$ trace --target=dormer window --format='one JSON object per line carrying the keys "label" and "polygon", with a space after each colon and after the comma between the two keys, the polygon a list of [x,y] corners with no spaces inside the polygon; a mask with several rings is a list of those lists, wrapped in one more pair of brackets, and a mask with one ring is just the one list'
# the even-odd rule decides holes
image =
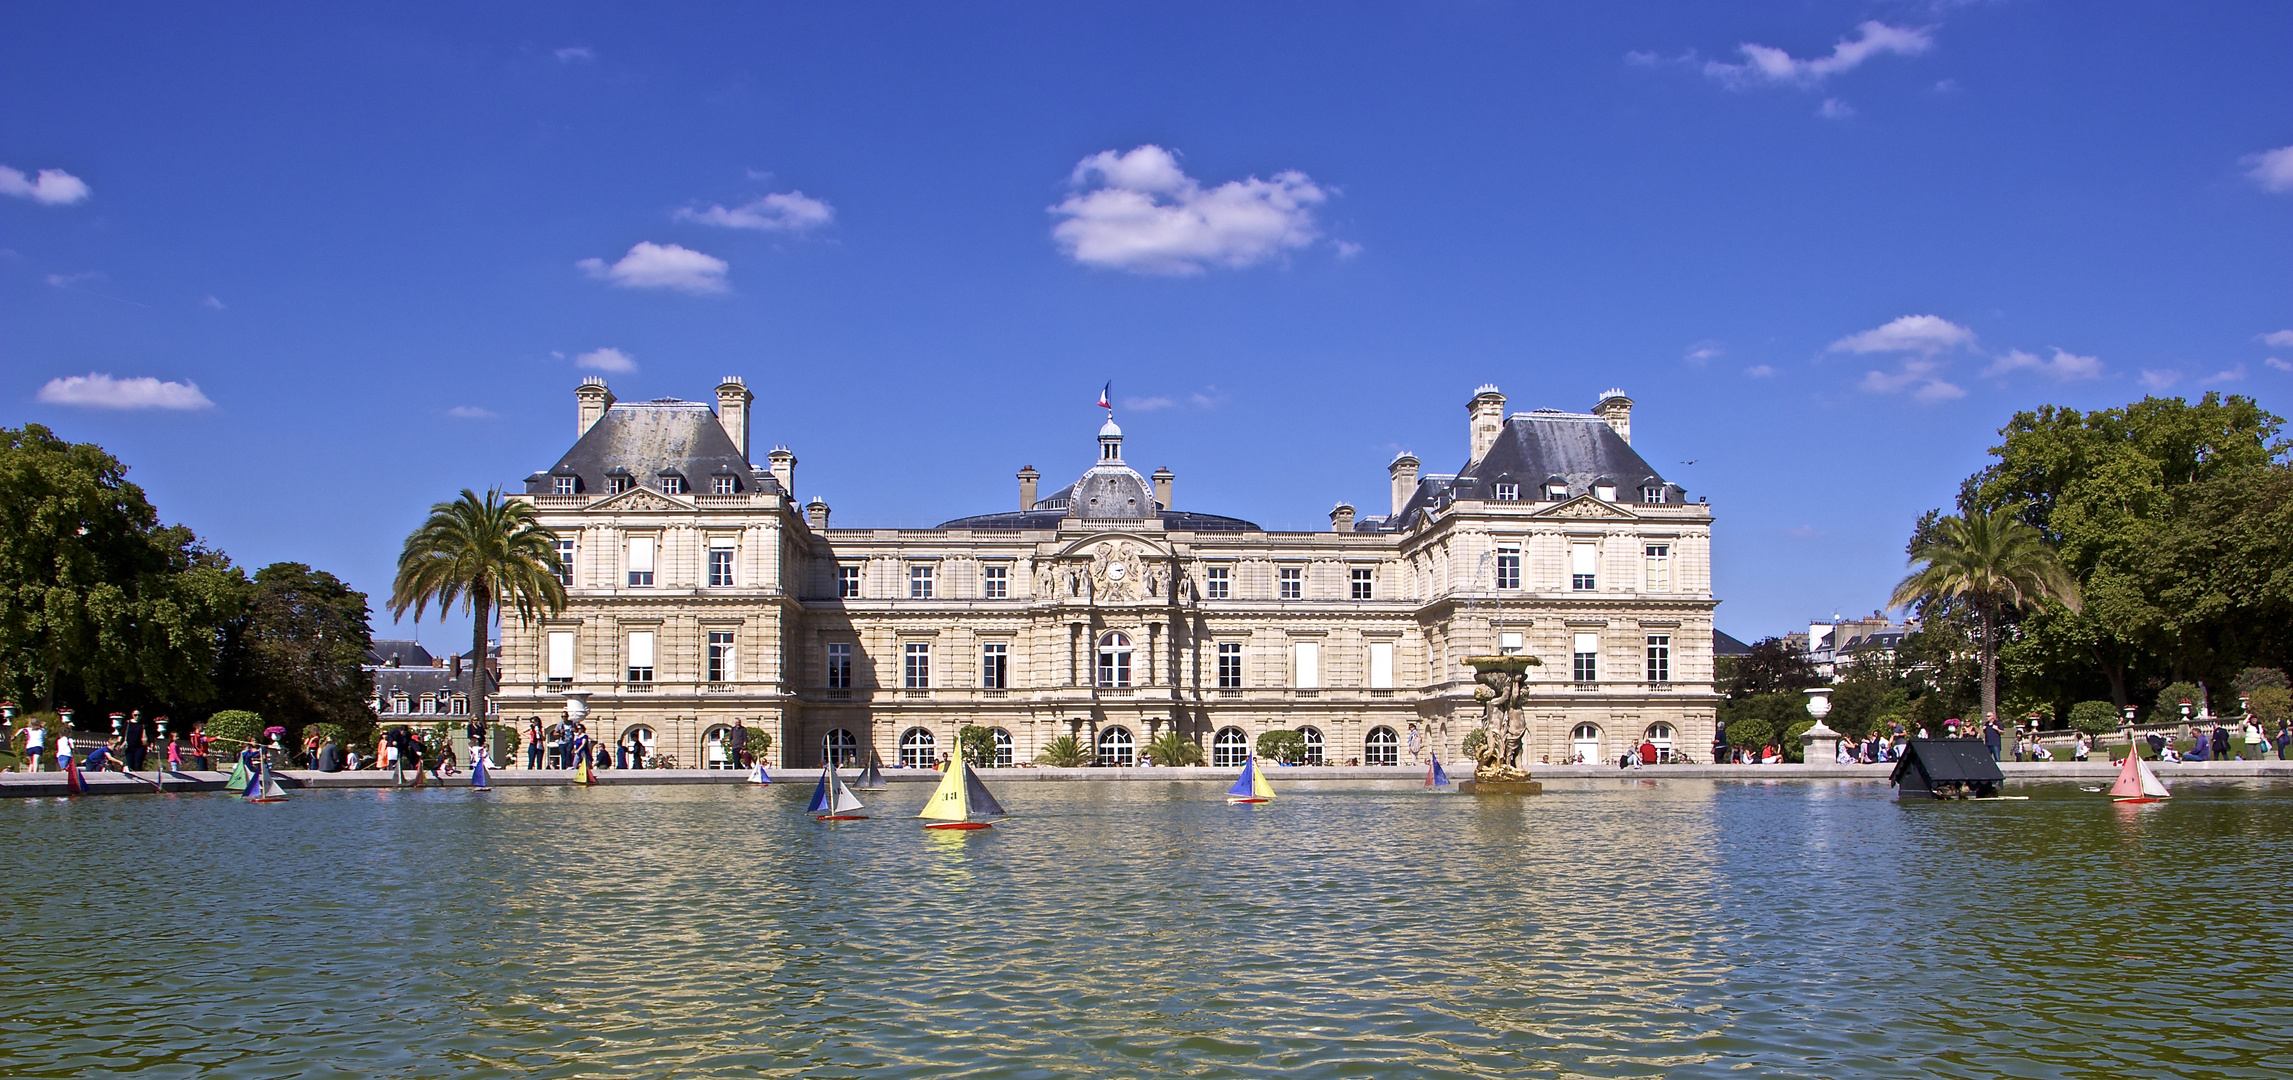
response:
{"label": "dormer window", "polygon": [[1499,482],[1494,485],[1494,498],[1499,501],[1517,501],[1519,497],[1519,486],[1515,483]]}
{"label": "dormer window", "polygon": [[560,475],[552,477],[552,489],[554,495],[572,495],[576,494],[577,477],[569,475]]}
{"label": "dormer window", "polygon": [[1646,503],[1662,503],[1666,501],[1664,487],[1660,484],[1648,484],[1641,489],[1641,500]]}
{"label": "dormer window", "polygon": [[632,478],[627,475],[615,475],[607,477],[608,493],[616,495],[629,491],[632,486]]}
{"label": "dormer window", "polygon": [[717,475],[712,478],[712,494],[721,495],[737,494],[737,482],[735,477],[730,475]]}
{"label": "dormer window", "polygon": [[659,489],[663,494],[674,495],[682,495],[689,492],[685,478],[676,473],[664,472],[659,476]]}
{"label": "dormer window", "polygon": [[1599,483],[1594,486],[1594,496],[1604,502],[1616,502],[1616,486],[1612,483]]}
{"label": "dormer window", "polygon": [[1567,496],[1567,487],[1565,483],[1547,483],[1546,488],[1546,497],[1551,500],[1564,500]]}

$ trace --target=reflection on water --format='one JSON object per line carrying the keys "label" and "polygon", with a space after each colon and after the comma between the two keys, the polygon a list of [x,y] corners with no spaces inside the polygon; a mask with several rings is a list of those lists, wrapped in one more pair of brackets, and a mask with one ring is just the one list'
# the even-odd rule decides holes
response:
{"label": "reflection on water", "polygon": [[879,792],[869,821],[818,824],[798,811],[810,789],[739,787],[310,792],[273,807],[205,795],[19,801],[5,806],[0,926],[0,1076],[306,1076],[1309,1077],[1585,1075],[2281,1076],[2293,1071],[2288,868],[2293,789],[2186,782],[2170,804],[2121,808],[2071,785],[2022,785],[2031,802],[1899,805],[1877,784],[1564,781],[1539,798],[1481,798],[1297,781],[1269,806],[1227,806],[1213,784],[1005,784],[1013,821],[978,834],[927,832],[913,819],[927,785]]}

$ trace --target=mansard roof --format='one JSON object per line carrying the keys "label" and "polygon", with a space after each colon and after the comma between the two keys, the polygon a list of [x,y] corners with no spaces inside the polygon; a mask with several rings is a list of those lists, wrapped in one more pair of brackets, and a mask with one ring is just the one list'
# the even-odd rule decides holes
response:
{"label": "mansard roof", "polygon": [[379,667],[387,664],[395,657],[398,666],[428,668],[434,664],[433,655],[415,639],[390,639],[376,638],[371,640],[365,659],[366,665]]}
{"label": "mansard roof", "polygon": [[706,477],[727,473],[736,477],[741,492],[778,490],[769,472],[757,471],[735,446],[710,405],[662,398],[650,402],[613,403],[551,469],[527,478],[527,494],[551,494],[553,476],[576,475],[579,492],[606,493],[608,474],[625,473],[641,484],[666,472],[681,474],[698,488],[707,485]]}
{"label": "mansard roof", "polygon": [[[1055,531],[1068,516],[1064,508],[970,516],[942,523],[938,528],[983,530],[998,529]],[[1226,516],[1183,511],[1162,510],[1157,516],[1167,531],[1231,532],[1264,531],[1256,523]],[[1039,508],[1045,500],[1038,500]]]}
{"label": "mansard roof", "polygon": [[1614,485],[1621,501],[1639,501],[1641,487],[1652,485],[1663,489],[1665,503],[1684,502],[1684,490],[1668,482],[1601,417],[1553,410],[1538,410],[1509,417],[1488,452],[1479,461],[1469,462],[1455,474],[1425,474],[1402,513],[1378,526],[1384,528],[1405,527],[1428,512],[1460,499],[1491,499],[1498,481],[1522,485],[1521,494],[1531,500],[1552,501],[1544,487],[1550,484],[1565,485],[1564,499],[1590,494],[1596,485]]}

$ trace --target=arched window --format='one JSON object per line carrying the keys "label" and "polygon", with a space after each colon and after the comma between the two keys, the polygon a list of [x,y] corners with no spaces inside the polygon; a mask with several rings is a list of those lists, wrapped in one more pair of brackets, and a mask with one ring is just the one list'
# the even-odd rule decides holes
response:
{"label": "arched window", "polygon": [[1325,763],[1325,739],[1323,734],[1318,728],[1311,726],[1302,726],[1298,730],[1304,742],[1303,764],[1320,766]]}
{"label": "arched window", "polygon": [[1250,742],[1248,735],[1241,728],[1229,726],[1217,730],[1213,739],[1211,764],[1216,767],[1239,767],[1244,764],[1249,754]]}
{"label": "arched window", "polygon": [[1572,763],[1582,764],[1599,762],[1601,758],[1601,731],[1597,725],[1590,723],[1581,723],[1574,727],[1571,734],[1572,746]]}
{"label": "arched window", "polygon": [[1102,730],[1097,739],[1097,765],[1101,767],[1130,767],[1136,765],[1135,741],[1131,732],[1125,727],[1111,726]]}
{"label": "arched window", "polygon": [[914,727],[907,730],[901,737],[899,745],[899,763],[901,767],[916,768],[931,768],[937,764],[936,740],[932,732],[922,727]]}
{"label": "arched window", "polygon": [[1659,761],[1669,761],[1671,757],[1675,732],[1670,724],[1663,722],[1656,722],[1648,726],[1644,736],[1645,740],[1656,748]]}
{"label": "arched window", "polygon": [[1132,644],[1128,635],[1120,632],[1110,631],[1100,637],[1098,644],[1098,686],[1112,688],[1127,687],[1131,686],[1131,666]]}
{"label": "arched window", "polygon": [[993,751],[992,768],[1009,768],[1015,765],[1015,747],[1013,738],[1007,730],[998,727],[990,729],[993,740]]}
{"label": "arched window", "polygon": [[1365,763],[1371,765],[1399,765],[1399,741],[1394,729],[1384,726],[1371,728],[1365,741]]}
{"label": "arched window", "polygon": [[[656,734],[651,728],[641,725],[636,725],[625,729],[617,741],[618,745],[629,747],[632,766],[640,768],[647,766],[654,755],[656,743]],[[569,748],[567,752],[570,758],[571,752]]]}
{"label": "arched window", "polygon": [[704,769],[728,769],[734,766],[729,740],[731,727],[720,724],[709,727],[704,733],[702,739],[703,765]]}
{"label": "arched window", "polygon": [[847,729],[837,728],[828,732],[823,741],[825,763],[842,766],[855,764],[858,759],[858,742],[854,734]]}

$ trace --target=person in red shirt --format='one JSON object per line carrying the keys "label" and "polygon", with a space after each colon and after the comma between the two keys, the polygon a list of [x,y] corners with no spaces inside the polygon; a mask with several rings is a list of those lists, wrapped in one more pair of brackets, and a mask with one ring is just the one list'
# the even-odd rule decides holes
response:
{"label": "person in red shirt", "polygon": [[1645,765],[1652,765],[1658,762],[1658,750],[1652,741],[1644,739],[1638,750],[1641,762]]}

